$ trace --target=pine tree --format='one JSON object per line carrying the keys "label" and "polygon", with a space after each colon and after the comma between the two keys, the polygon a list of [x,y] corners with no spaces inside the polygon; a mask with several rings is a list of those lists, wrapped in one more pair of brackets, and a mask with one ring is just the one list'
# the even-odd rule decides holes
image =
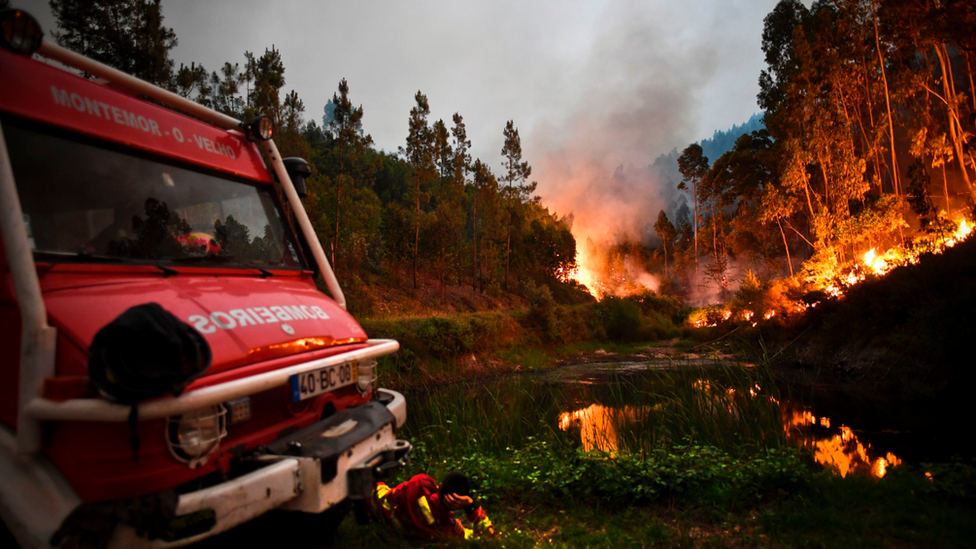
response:
{"label": "pine tree", "polygon": [[[263,55],[255,60],[252,56],[248,61],[248,72],[255,82],[248,95],[248,105],[245,111],[245,117],[249,119],[259,114],[269,115],[277,127],[282,123],[281,110],[282,105],[279,94],[285,83],[284,73],[285,68],[279,51],[273,47],[266,49]],[[249,53],[247,51],[244,56],[248,57]]]}
{"label": "pine tree", "polygon": [[471,142],[467,139],[466,128],[461,115],[455,112],[452,119],[454,125],[451,130],[453,141],[453,149],[454,153],[451,160],[451,198],[458,210],[461,219],[457,229],[457,267],[458,285],[461,285],[462,270],[461,265],[461,254],[464,247],[464,223],[462,207],[463,194],[467,185],[467,175],[471,168],[471,157],[469,153]]}
{"label": "pine tree", "polygon": [[501,153],[504,157],[503,166],[505,173],[502,179],[506,184],[506,197],[508,204],[508,227],[506,241],[506,258],[504,288],[508,290],[510,266],[512,231],[514,220],[514,206],[517,198],[519,203],[536,188],[534,183],[528,186],[524,183],[531,174],[531,168],[528,163],[521,160],[522,156],[521,143],[518,130],[514,125],[514,121],[510,120],[506,124],[503,134],[505,139]]}
{"label": "pine tree", "polygon": [[245,99],[241,96],[240,87],[245,79],[245,75],[241,73],[239,64],[235,63],[225,62],[219,73],[215,72],[211,73],[209,86],[211,93],[210,107],[229,116],[240,118],[244,117]]}
{"label": "pine tree", "polygon": [[422,190],[436,174],[434,159],[432,139],[432,132],[427,122],[430,111],[426,95],[418,91],[415,96],[416,106],[411,109],[409,121],[409,133],[407,139],[406,146],[403,151],[414,172],[414,189],[413,196],[415,205],[414,212],[414,243],[413,266],[413,288],[418,289],[420,227],[422,214],[421,205],[423,194]]}
{"label": "pine tree", "polygon": [[302,132],[304,123],[303,116],[305,109],[304,103],[299,97],[296,91],[292,90],[286,95],[281,107],[281,121],[275,140],[283,158],[284,157],[296,156],[306,159],[311,155],[311,150]]}
{"label": "pine tree", "polygon": [[173,88],[173,63],[168,54],[177,44],[177,37],[171,28],[163,26],[163,18],[159,0],[51,0],[50,5],[59,29],[53,34],[58,44],[161,87]]}
{"label": "pine tree", "polygon": [[335,141],[338,159],[338,173],[335,179],[335,227],[332,250],[332,263],[335,268],[340,244],[340,220],[342,197],[342,190],[345,183],[347,158],[357,154],[372,143],[371,135],[363,135],[362,127],[363,107],[354,107],[349,97],[349,85],[344,77],[339,83],[338,90],[331,100],[332,112],[326,129]]}

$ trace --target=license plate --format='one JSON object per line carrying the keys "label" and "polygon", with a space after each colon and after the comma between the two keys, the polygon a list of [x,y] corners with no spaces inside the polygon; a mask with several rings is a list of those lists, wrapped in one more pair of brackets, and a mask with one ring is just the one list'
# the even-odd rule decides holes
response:
{"label": "license plate", "polygon": [[290,376],[292,401],[297,402],[358,382],[358,364],[356,360]]}

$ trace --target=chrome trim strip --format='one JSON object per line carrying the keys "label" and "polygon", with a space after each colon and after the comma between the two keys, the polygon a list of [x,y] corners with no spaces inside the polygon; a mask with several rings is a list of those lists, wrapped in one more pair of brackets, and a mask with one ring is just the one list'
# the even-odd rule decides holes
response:
{"label": "chrome trim strip", "polygon": [[[220,384],[199,389],[179,396],[152,400],[139,404],[139,418],[143,420],[163,418],[249,395],[286,384],[290,376],[352,360],[372,359],[395,352],[400,347],[396,340],[370,339],[368,347]],[[127,422],[131,407],[99,399],[76,399],[62,402],[58,402],[36,397],[26,406],[26,412],[35,420]]]}

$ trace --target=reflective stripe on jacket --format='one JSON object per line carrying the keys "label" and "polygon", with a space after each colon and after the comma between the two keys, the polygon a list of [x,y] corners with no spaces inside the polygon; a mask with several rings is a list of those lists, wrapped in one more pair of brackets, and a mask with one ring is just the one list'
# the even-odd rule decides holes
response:
{"label": "reflective stripe on jacket", "polygon": [[[398,530],[411,532],[429,538],[440,536],[457,536],[453,526],[453,517],[441,501],[436,480],[425,474],[419,474],[392,489],[383,482],[377,484],[370,499],[370,512],[373,517],[378,518],[382,517],[386,522]],[[468,539],[490,533],[491,523],[484,511],[478,507],[466,515],[474,530],[464,529],[464,538]]]}

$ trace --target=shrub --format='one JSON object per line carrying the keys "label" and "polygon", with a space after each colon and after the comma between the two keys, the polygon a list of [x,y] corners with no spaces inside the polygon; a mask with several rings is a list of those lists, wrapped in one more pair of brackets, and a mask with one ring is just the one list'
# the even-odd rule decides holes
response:
{"label": "shrub", "polygon": [[529,309],[524,319],[523,325],[535,331],[543,342],[549,343],[557,340],[559,336],[559,328],[556,313],[557,305],[548,287],[543,285],[538,286],[530,280],[526,280],[522,286],[522,292],[529,302]]}
{"label": "shrub", "polygon": [[603,330],[607,338],[614,341],[635,341],[641,337],[642,320],[640,307],[632,300],[608,296],[599,303],[597,319],[603,326]]}

